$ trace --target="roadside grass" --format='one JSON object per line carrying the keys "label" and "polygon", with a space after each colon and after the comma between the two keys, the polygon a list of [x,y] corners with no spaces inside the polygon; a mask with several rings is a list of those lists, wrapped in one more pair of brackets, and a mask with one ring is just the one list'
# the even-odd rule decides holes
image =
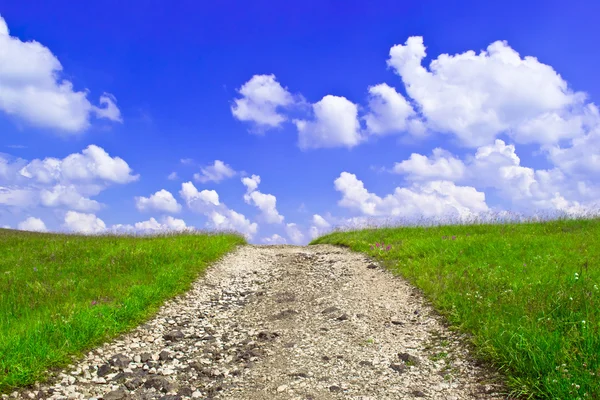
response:
{"label": "roadside grass", "polygon": [[49,370],[68,365],[73,359],[105,341],[129,330],[153,315],[164,301],[185,291],[207,266],[246,241],[241,235],[226,233],[197,233],[165,234],[153,236],[88,236],[26,232],[0,229],[0,394],[47,378]]}
{"label": "roadside grass", "polygon": [[[310,244],[329,244],[342,245],[374,257],[394,273],[402,276],[421,290],[439,312],[446,317],[452,328],[469,334],[477,357],[503,373],[514,396],[526,398],[573,399],[600,399],[600,217],[575,219],[563,218],[542,222],[455,224],[436,226],[390,227],[345,231],[336,231],[315,239]],[[386,247],[382,250],[375,243],[384,243]]]}

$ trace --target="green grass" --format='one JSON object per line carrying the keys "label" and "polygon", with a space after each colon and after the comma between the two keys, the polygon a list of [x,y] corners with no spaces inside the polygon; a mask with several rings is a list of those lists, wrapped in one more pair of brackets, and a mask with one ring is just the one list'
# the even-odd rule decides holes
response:
{"label": "green grass", "polygon": [[[314,240],[311,244],[326,243],[347,246],[351,249],[377,257],[393,272],[402,276],[421,290],[453,328],[469,334],[479,357],[504,373],[514,397],[558,399],[600,399],[600,219],[563,219],[540,223],[482,224],[384,228],[334,232]],[[392,245],[389,252],[369,248],[377,242]]]}
{"label": "green grass", "polygon": [[0,394],[48,377],[47,370],[68,365],[74,357],[81,355],[93,347],[134,327],[154,314],[165,300],[185,291],[207,266],[238,245],[246,243],[243,237],[233,234],[183,234],[148,237],[120,236],[82,236],[23,232],[0,229]]}

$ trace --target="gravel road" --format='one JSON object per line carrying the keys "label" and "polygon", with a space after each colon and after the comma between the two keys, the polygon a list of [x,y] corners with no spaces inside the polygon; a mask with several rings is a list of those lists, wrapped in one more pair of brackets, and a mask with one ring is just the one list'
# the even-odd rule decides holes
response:
{"label": "gravel road", "polygon": [[471,359],[463,337],[448,330],[418,292],[403,280],[374,264],[366,256],[330,245],[302,246],[248,246],[240,247],[209,268],[189,292],[166,303],[152,320],[130,332],[94,350],[46,383],[14,393],[9,396],[27,399],[157,399],[170,400],[190,398],[207,399],[448,399],[505,399],[501,379]]}

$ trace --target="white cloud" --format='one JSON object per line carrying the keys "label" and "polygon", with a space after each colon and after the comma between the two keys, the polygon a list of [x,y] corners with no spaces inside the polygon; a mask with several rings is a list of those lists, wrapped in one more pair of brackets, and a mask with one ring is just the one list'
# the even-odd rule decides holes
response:
{"label": "white cloud", "polygon": [[224,179],[232,177],[237,173],[230,167],[223,162],[219,160],[215,160],[213,165],[201,168],[201,174],[198,173],[194,174],[194,179],[202,183],[205,183],[210,181],[219,182]]}
{"label": "white cloud", "polygon": [[435,148],[431,159],[425,156],[416,153],[412,153],[409,159],[395,164],[392,171],[399,174],[407,174],[408,179],[417,180],[435,179],[446,180],[450,180],[454,181],[460,179],[465,173],[465,164],[459,159],[455,158],[448,152],[440,148]]}
{"label": "white cloud", "polygon": [[163,189],[148,197],[150,198],[142,197],[135,197],[136,206],[139,211],[149,211],[153,210],[174,213],[181,211],[181,206],[169,191]]}
{"label": "white cloud", "polygon": [[369,87],[369,106],[370,112],[363,118],[366,121],[367,129],[370,133],[380,135],[411,130],[410,118],[416,116],[415,112],[409,102],[394,88],[384,83]]}
{"label": "white cloud", "polygon": [[243,234],[249,239],[257,232],[259,226],[255,223],[251,223],[245,216],[230,209],[224,204],[219,201],[219,197],[217,192],[213,190],[204,190],[199,192],[192,182],[187,182],[182,184],[182,188],[180,194],[190,209],[196,212],[204,214],[209,219],[207,226],[220,230],[235,230]]}
{"label": "white cloud", "polygon": [[53,128],[69,134],[83,132],[90,124],[89,119],[92,112],[99,118],[105,118],[115,121],[121,121],[120,114],[112,96],[105,93],[99,98],[103,108],[92,105],[87,98],[87,91],[74,91],[72,82],[59,78],[63,67],[59,61],[48,48],[35,41],[24,42],[10,34],[5,20],[0,15],[0,74],[0,109],[35,126]]}
{"label": "white cloud", "polygon": [[152,218],[146,221],[135,223],[134,227],[138,231],[158,231],[162,232],[169,231],[183,231],[193,229],[193,227],[188,227],[183,219],[178,219],[172,217],[172,216],[168,216],[164,218],[162,223],[159,223],[156,219]]}
{"label": "white cloud", "polygon": [[287,118],[277,112],[278,108],[290,106],[294,103],[293,96],[277,82],[275,75],[255,75],[238,90],[243,98],[235,99],[231,109],[233,116],[242,121],[249,121],[254,123],[263,128],[271,128],[280,126]]}
{"label": "white cloud", "polygon": [[433,130],[454,133],[465,145],[476,147],[491,142],[499,133],[507,133],[518,143],[531,143],[550,144],[562,139],[576,137],[582,133],[585,95],[580,92],[574,92],[568,88],[567,84],[551,66],[539,62],[535,57],[527,56],[523,58],[505,42],[496,41],[479,54],[469,51],[454,55],[442,54],[432,61],[428,70],[421,65],[426,54],[422,37],[410,37],[405,44],[391,47],[388,63],[403,80],[407,93],[417,104],[429,127]]}
{"label": "white cloud", "polygon": [[331,228],[331,224],[321,216],[317,214],[314,214],[312,220],[313,226],[310,227],[309,233],[312,239],[313,239],[324,234],[327,229]]}
{"label": "white cloud", "polygon": [[58,184],[48,189],[42,189],[40,192],[40,202],[43,206],[50,207],[61,207],[70,208],[79,211],[92,211],[99,210],[103,206],[98,202],[85,197],[80,193],[75,185],[66,185]]}
{"label": "white cloud", "polygon": [[313,217],[313,224],[317,227],[323,229],[325,229],[331,227],[331,224],[328,222],[321,216],[317,214],[314,214]]}
{"label": "white cloud", "polygon": [[245,177],[241,179],[242,183],[247,187],[247,193],[253,192],[253,191],[257,189],[258,185],[259,183],[260,185],[260,176],[256,175],[252,175],[251,177]]}
{"label": "white cloud", "polygon": [[278,244],[285,244],[287,243],[286,239],[281,236],[277,234],[273,234],[272,236],[262,238],[262,242],[265,243],[273,245]]}
{"label": "white cloud", "polygon": [[167,179],[171,180],[175,180],[179,179],[179,178],[176,172],[173,172],[168,175]]}
{"label": "white cloud", "polygon": [[458,159],[448,152],[440,149],[434,149],[432,158],[412,153],[411,158],[395,165],[394,172],[406,175],[408,180],[423,181],[443,179],[474,186],[480,189],[493,188],[505,199],[511,201],[511,208],[527,212],[551,209],[556,211],[579,210],[587,204],[593,204],[600,194],[600,187],[590,180],[591,174],[579,178],[567,175],[571,172],[568,168],[554,168],[546,170],[537,170],[522,166],[513,144],[508,145],[500,139],[496,139],[493,144],[479,147],[473,155],[467,155],[464,161]]}
{"label": "white cloud", "polygon": [[182,188],[179,193],[180,193],[181,197],[185,200],[188,207],[192,208],[194,205],[203,207],[206,206],[218,206],[220,205],[218,193],[213,190],[203,190],[199,192],[192,182],[186,182],[182,184]]}
{"label": "white cloud", "polygon": [[438,217],[467,218],[488,210],[485,200],[485,194],[472,187],[462,186],[456,186],[453,182],[441,180],[421,183],[416,182],[409,188],[396,188],[393,194],[389,194],[383,198],[367,191],[362,181],[358,180],[356,176],[347,172],[342,172],[339,178],[334,181],[335,189],[342,193],[342,199],[338,202],[340,206],[356,210],[367,216],[381,217],[424,218]]}
{"label": "white cloud", "polygon": [[21,175],[35,180],[41,183],[49,183],[55,181],[63,181],[75,182],[100,180],[112,183],[123,184],[138,180],[139,175],[131,175],[132,170],[127,163],[119,157],[112,157],[101,147],[94,145],[90,145],[80,153],[74,153],[61,160],[56,158],[35,159],[28,164],[20,171]]}
{"label": "white cloud", "polygon": [[0,155],[0,184],[6,185],[0,188],[0,204],[21,208],[25,208],[41,205],[47,207],[61,207],[78,211],[96,211],[105,206],[89,197],[97,195],[104,190],[111,184],[123,184],[137,180],[140,175],[133,175],[130,167],[125,161],[118,157],[112,157],[103,149],[94,145],[90,145],[80,153],[71,154],[63,159],[50,157],[43,159],[35,159],[29,162],[22,159],[14,159],[7,155]]}
{"label": "white cloud", "polygon": [[282,223],[284,219],[282,215],[281,216],[276,208],[276,197],[271,194],[264,194],[258,191],[254,191],[249,194],[244,195],[244,200],[249,204],[253,204],[261,210],[263,217],[267,223]]}
{"label": "white cloud", "polygon": [[0,204],[7,206],[19,207],[23,208],[28,207],[36,203],[36,193],[32,190],[13,187],[12,188],[4,187],[0,187]]}
{"label": "white cloud", "polygon": [[258,229],[258,225],[255,223],[251,223],[245,216],[230,209],[226,209],[221,212],[215,211],[209,214],[209,221],[208,226],[218,230],[233,230],[239,232],[244,235],[247,239],[251,239],[256,233]]}
{"label": "white cloud", "polygon": [[584,177],[600,183],[600,118],[598,110],[595,105],[590,105],[589,109],[590,119],[589,123],[590,129],[586,134],[572,140],[569,147],[553,146],[548,148],[548,157],[554,164],[562,170],[572,175],[580,178]]}
{"label": "white cloud", "polygon": [[312,105],[315,119],[311,121],[303,120],[293,120],[299,132],[299,147],[303,149],[318,148],[346,147],[351,148],[359,144],[363,139],[360,133],[360,124],[358,118],[358,106],[343,97],[327,95],[318,102]]}
{"label": "white cloud", "polygon": [[293,223],[289,223],[287,224],[286,225],[286,232],[292,243],[297,244],[302,244],[304,241],[304,236],[298,227],[297,224]]}
{"label": "white cloud", "polygon": [[101,233],[106,231],[106,226],[103,220],[102,220],[92,213],[81,213],[74,211],[68,211],[65,216],[64,223],[64,227],[69,230],[75,232],[85,234],[94,234]]}
{"label": "white cloud", "polygon": [[30,231],[38,231],[43,232],[47,231],[47,229],[44,223],[41,219],[33,217],[28,217],[28,218],[18,224],[17,229],[21,230]]}
{"label": "white cloud", "polygon": [[183,219],[178,219],[171,216],[164,216],[160,222],[154,218],[150,218],[149,220],[138,222],[133,225],[127,224],[119,224],[111,226],[110,230],[115,233],[144,234],[165,233],[174,231],[175,232],[192,231],[196,229],[192,226],[188,226]]}
{"label": "white cloud", "polygon": [[93,108],[98,118],[105,118],[117,122],[123,122],[120,111],[116,105],[116,99],[113,95],[108,93],[104,93],[100,98],[99,103],[105,105],[105,108],[101,108],[93,106]]}
{"label": "white cloud", "polygon": [[254,205],[261,210],[262,216],[267,223],[283,223],[284,218],[278,211],[276,208],[276,197],[271,194],[264,194],[257,190],[256,190],[260,181],[260,176],[252,175],[249,179],[248,177],[242,178],[242,182],[247,188],[247,193],[243,196],[246,203]]}

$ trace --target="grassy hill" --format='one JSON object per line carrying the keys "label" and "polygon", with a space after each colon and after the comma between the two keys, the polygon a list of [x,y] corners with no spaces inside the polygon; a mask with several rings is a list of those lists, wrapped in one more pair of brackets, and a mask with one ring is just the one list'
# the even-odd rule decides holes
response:
{"label": "grassy hill", "polygon": [[148,237],[118,236],[84,236],[28,232],[0,229],[0,392],[7,392],[16,387],[30,384],[45,377],[48,369],[69,364],[73,356],[82,354],[91,348],[134,327],[155,313],[165,300],[185,291],[207,266],[238,245],[246,243],[243,237],[233,234],[179,234]]}
{"label": "grassy hill", "polygon": [[346,246],[353,250],[377,257],[390,270],[404,277],[421,290],[439,312],[446,316],[452,326],[471,335],[479,357],[488,361],[505,373],[515,394],[539,398],[566,399],[600,399],[600,219],[564,219],[539,223],[485,224],[370,229],[332,233],[314,240],[311,244],[327,243]]}

